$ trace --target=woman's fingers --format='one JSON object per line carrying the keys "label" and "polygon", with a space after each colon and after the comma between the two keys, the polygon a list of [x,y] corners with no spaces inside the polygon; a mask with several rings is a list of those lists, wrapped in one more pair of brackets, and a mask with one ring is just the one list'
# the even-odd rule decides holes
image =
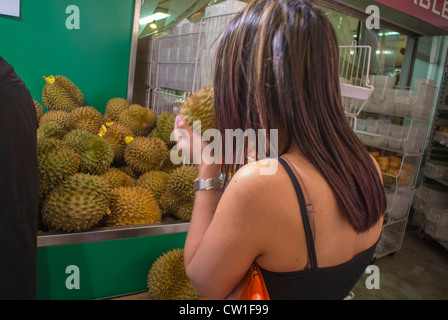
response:
{"label": "woman's fingers", "polygon": [[[177,143],[176,148],[182,152],[186,159],[190,159],[190,163],[196,159],[201,159],[201,148],[195,147],[194,146],[201,143],[201,136],[194,132],[191,126],[181,117],[177,115],[175,122],[173,134],[174,138]],[[197,153],[196,157],[193,153]]]}

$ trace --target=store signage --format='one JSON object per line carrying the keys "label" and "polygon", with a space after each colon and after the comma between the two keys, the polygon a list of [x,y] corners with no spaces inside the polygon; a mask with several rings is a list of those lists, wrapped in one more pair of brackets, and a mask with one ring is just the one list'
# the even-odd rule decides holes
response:
{"label": "store signage", "polygon": [[0,0],[0,15],[3,15],[15,17],[20,17],[20,0]]}
{"label": "store signage", "polygon": [[374,0],[377,2],[419,19],[437,27],[443,30],[448,31],[448,0]]}

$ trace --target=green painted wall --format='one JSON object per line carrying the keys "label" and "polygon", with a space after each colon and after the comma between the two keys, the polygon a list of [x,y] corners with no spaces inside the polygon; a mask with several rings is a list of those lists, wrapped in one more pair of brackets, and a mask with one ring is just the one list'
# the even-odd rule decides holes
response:
{"label": "green painted wall", "polygon": [[[86,100],[86,105],[91,105],[103,113],[108,99],[115,97],[126,97],[127,91],[134,7],[134,0],[22,0],[22,19],[11,19],[0,15],[0,55],[11,64],[27,86],[35,99],[41,102],[41,94],[44,84],[43,76],[54,75],[64,75],[74,82],[83,92]],[[153,262],[163,253],[174,248],[184,248],[186,233],[166,235],[43,248],[38,248],[37,283],[37,299],[96,299],[146,290],[146,276]],[[69,265],[76,265],[80,272],[80,288],[69,290],[66,286],[66,279],[71,275],[64,272]],[[66,8],[71,5],[79,7],[80,29],[67,30],[66,21],[72,13],[66,13]]]}
{"label": "green painted wall", "polygon": [[[147,290],[146,283],[148,273],[154,261],[164,253],[175,248],[184,248],[186,233],[171,234],[137,238],[106,241],[82,244],[42,248],[38,248],[37,275],[37,300],[85,300],[105,298]],[[66,279],[75,274],[72,272],[66,273],[66,268],[72,265],[79,267],[79,289],[68,289],[66,285]]]}
{"label": "green painted wall", "polygon": [[[134,7],[134,0],[22,0],[22,15],[20,20],[0,16],[0,55],[15,67],[16,71],[26,84],[35,99],[41,102],[41,94],[44,84],[43,76],[54,75],[64,75],[74,82],[83,92],[86,100],[85,105],[91,105],[103,113],[107,102],[111,97],[121,97],[126,98],[127,90]],[[69,30],[66,26],[66,20],[72,15],[66,12],[66,8],[71,5],[75,5],[79,8],[80,28]]]}

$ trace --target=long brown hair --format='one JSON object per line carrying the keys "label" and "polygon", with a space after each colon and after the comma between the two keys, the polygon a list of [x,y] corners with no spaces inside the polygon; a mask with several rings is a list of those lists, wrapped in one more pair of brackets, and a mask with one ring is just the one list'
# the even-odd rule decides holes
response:
{"label": "long brown hair", "polygon": [[[386,198],[381,179],[372,159],[349,125],[342,108],[338,72],[338,45],[334,31],[324,14],[305,0],[254,0],[232,20],[217,43],[214,71],[215,105],[219,130],[224,133],[226,129],[266,129],[269,136],[269,129],[283,129],[287,151],[292,142],[296,144],[301,152],[319,171],[332,189],[350,223],[357,232],[364,232],[374,225],[384,213],[386,206]],[[242,165],[237,164],[224,164],[223,173],[236,172]]]}

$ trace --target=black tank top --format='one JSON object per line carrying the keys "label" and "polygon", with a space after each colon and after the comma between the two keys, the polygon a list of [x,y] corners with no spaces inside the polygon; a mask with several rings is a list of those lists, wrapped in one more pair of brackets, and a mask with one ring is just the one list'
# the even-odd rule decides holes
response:
{"label": "black tank top", "polygon": [[303,221],[309,257],[308,267],[303,270],[288,272],[273,272],[260,268],[263,277],[271,300],[297,300],[301,299],[310,300],[341,300],[348,296],[348,295],[365,270],[372,260],[378,240],[371,248],[364,251],[345,263],[336,266],[320,268],[318,267],[314,243],[312,226],[308,215],[306,202],[300,185],[295,174],[283,158],[279,158],[279,161],[287,172],[294,186],[299,202],[301,214]]}

